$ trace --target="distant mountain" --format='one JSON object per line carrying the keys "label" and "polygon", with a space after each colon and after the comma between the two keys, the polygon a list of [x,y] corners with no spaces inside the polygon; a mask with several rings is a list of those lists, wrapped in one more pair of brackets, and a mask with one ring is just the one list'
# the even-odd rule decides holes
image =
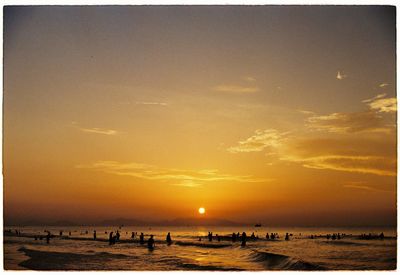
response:
{"label": "distant mountain", "polygon": [[117,219],[112,219],[104,220],[98,223],[96,223],[96,225],[113,226],[122,226],[120,225],[128,226],[137,225],[135,226],[142,225],[147,225],[150,223],[141,220],[135,219],[119,218],[115,218]]}
{"label": "distant mountain", "polygon": [[82,224],[66,220],[54,221],[33,220],[19,221],[10,221],[4,220],[4,225],[7,226],[77,226]]}
{"label": "distant mountain", "polygon": [[238,226],[243,224],[236,222],[235,222],[228,220],[223,219],[203,218],[179,218],[169,221],[167,221],[163,224],[167,225],[182,226]]}

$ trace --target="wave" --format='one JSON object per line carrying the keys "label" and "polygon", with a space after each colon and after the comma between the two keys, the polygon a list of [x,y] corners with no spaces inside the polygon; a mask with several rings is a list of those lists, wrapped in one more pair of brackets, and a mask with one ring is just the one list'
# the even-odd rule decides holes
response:
{"label": "wave", "polygon": [[262,263],[266,269],[277,270],[324,270],[324,268],[318,265],[303,261],[298,259],[294,259],[286,255],[278,254],[273,253],[269,252],[254,251],[250,254],[250,258],[252,261]]}
{"label": "wave", "polygon": [[[106,262],[109,260],[114,259],[137,258],[135,257],[122,254],[105,252],[100,252],[91,254],[87,254],[64,252],[45,251],[29,249],[22,247],[17,251],[25,253],[25,255],[29,257],[29,259],[24,261],[19,264],[20,266],[34,270],[90,270],[97,269],[93,266],[88,266],[84,265],[89,261],[92,261],[97,264]],[[75,266],[80,266],[80,268],[73,267]],[[104,266],[100,269],[105,269]]]}
{"label": "wave", "polygon": [[180,268],[181,268],[189,270],[204,271],[241,271],[244,269],[229,267],[223,267],[211,265],[201,265],[193,263],[183,263],[176,265]]}

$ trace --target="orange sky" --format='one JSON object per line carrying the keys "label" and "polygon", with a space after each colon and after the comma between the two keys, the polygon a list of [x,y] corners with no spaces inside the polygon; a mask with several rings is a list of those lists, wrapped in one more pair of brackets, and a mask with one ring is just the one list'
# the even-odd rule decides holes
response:
{"label": "orange sky", "polygon": [[6,7],[4,11],[4,213],[6,222],[18,222],[36,219],[86,221],[114,218],[168,219],[198,216],[197,208],[204,205],[207,217],[228,219],[241,222],[261,222],[275,225],[330,224],[393,225],[396,220],[396,148],[395,9],[388,7],[243,7]]}

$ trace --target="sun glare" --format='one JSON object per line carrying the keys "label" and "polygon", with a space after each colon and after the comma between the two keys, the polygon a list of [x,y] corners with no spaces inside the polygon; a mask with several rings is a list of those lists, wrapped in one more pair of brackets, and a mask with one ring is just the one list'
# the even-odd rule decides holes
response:
{"label": "sun glare", "polygon": [[199,214],[203,215],[204,213],[205,215],[205,208],[201,207],[198,209]]}

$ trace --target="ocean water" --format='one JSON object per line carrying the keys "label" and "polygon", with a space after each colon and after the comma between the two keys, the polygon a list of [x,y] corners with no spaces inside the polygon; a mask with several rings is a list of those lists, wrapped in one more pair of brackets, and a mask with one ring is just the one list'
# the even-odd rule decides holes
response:
{"label": "ocean water", "polygon": [[[397,234],[395,228],[285,228],[251,227],[189,227],[107,227],[9,227],[13,233],[4,233],[4,268],[14,270],[24,269],[39,270],[158,270],[162,271],[175,270],[245,270],[250,271],[265,270],[396,270],[397,246]],[[144,232],[146,241],[151,233],[155,236],[155,250],[148,250],[146,245],[139,245],[138,238],[131,240],[131,231]],[[240,241],[232,242],[230,238],[231,234],[244,231],[248,234],[247,246],[241,248]],[[120,242],[109,246],[107,233],[117,230],[121,233]],[[380,234],[382,231],[385,235],[385,239],[360,239],[359,235],[365,233]],[[46,236],[45,229],[55,235],[47,245],[46,238],[35,240],[34,235]],[[325,234],[342,233],[347,235],[339,240],[327,240]],[[207,238],[208,230],[223,237],[219,243],[215,237],[211,243]],[[267,232],[277,232],[281,238],[274,240],[266,240],[265,236]],[[165,241],[165,236],[170,231],[173,242],[169,247]],[[254,241],[249,238],[253,231],[259,238]],[[288,241],[284,239],[286,232],[293,234]],[[97,230],[97,241],[93,240],[93,230]],[[14,232],[15,228],[22,232],[19,237]],[[312,240],[309,235],[322,235]],[[64,231],[63,236],[59,236],[60,229]],[[198,236],[203,236],[200,242]],[[67,235],[71,230],[71,236]]]}

